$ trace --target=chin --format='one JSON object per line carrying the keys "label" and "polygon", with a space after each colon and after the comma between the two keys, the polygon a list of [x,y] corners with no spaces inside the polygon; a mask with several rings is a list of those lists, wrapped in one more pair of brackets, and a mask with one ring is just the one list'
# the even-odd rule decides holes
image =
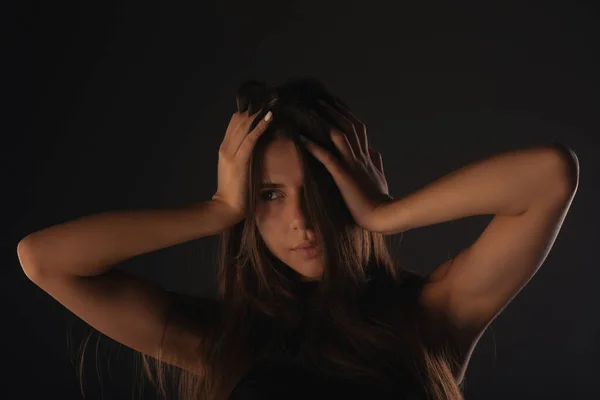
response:
{"label": "chin", "polygon": [[320,280],[322,277],[322,271],[321,269],[317,271],[306,271],[304,272],[296,270],[302,277],[303,280]]}
{"label": "chin", "polygon": [[302,276],[304,278],[313,278],[318,275],[319,275],[314,268],[306,268],[306,266],[303,267],[305,268],[293,266],[293,264],[287,264],[290,269],[294,271],[298,274]]}

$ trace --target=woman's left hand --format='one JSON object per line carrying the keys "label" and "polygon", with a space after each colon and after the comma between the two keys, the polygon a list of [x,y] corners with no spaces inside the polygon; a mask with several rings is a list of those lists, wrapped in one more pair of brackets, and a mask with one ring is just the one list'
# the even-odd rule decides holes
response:
{"label": "woman's left hand", "polygon": [[381,154],[370,147],[367,140],[366,126],[347,109],[337,102],[340,112],[322,101],[318,101],[328,113],[344,131],[331,127],[330,134],[333,142],[343,156],[343,160],[340,160],[328,151],[310,140],[306,140],[304,144],[309,152],[327,168],[339,188],[347,206],[357,224],[365,229],[374,232],[381,232],[379,227],[383,224],[378,223],[376,210],[382,205],[390,202],[393,198],[389,195],[387,182],[384,174]]}

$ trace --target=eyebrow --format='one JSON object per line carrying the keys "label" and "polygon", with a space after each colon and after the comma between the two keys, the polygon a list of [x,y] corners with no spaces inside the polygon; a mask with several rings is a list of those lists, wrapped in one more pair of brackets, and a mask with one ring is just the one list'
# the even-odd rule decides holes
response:
{"label": "eyebrow", "polygon": [[259,189],[270,188],[280,188],[285,186],[285,185],[280,183],[266,182],[262,182],[260,183],[259,184]]}

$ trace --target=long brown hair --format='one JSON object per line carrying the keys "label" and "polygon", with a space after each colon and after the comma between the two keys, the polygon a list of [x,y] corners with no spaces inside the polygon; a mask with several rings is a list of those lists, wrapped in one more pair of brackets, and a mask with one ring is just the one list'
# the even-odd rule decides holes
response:
{"label": "long brown hair", "polygon": [[[237,94],[238,111],[252,114],[260,110],[250,130],[270,108],[274,111],[274,120],[256,143],[251,164],[247,218],[221,233],[217,281],[217,310],[201,335],[203,339],[197,353],[200,373],[182,370],[140,353],[146,375],[166,399],[165,381],[174,383],[180,399],[225,399],[246,372],[284,347],[285,339],[301,321],[305,322],[301,343],[294,356],[295,362],[331,376],[378,383],[387,387],[407,377],[421,388],[426,397],[432,399],[458,399],[463,398],[453,376],[458,366],[450,342],[428,330],[423,311],[416,300],[425,279],[415,273],[394,266],[383,235],[365,230],[355,224],[335,183],[326,169],[302,147],[298,135],[303,134],[338,156],[337,150],[330,139],[328,125],[333,124],[316,100],[322,99],[335,109],[343,102],[329,93],[321,82],[314,78],[294,78],[277,88],[254,80],[242,83]],[[307,295],[300,275],[278,259],[268,250],[259,233],[255,221],[255,210],[265,148],[277,138],[291,139],[299,152],[304,174],[303,193],[307,219],[326,255],[326,265],[321,279]]]}

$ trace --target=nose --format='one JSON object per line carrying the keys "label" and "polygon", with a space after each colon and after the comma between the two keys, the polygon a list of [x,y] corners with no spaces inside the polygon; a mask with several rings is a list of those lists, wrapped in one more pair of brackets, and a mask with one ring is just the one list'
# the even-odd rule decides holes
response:
{"label": "nose", "polygon": [[289,196],[288,198],[290,199],[287,204],[291,222],[291,228],[294,230],[305,230],[310,228],[309,223],[307,217],[308,213],[306,207],[303,194],[300,194],[295,196]]}

